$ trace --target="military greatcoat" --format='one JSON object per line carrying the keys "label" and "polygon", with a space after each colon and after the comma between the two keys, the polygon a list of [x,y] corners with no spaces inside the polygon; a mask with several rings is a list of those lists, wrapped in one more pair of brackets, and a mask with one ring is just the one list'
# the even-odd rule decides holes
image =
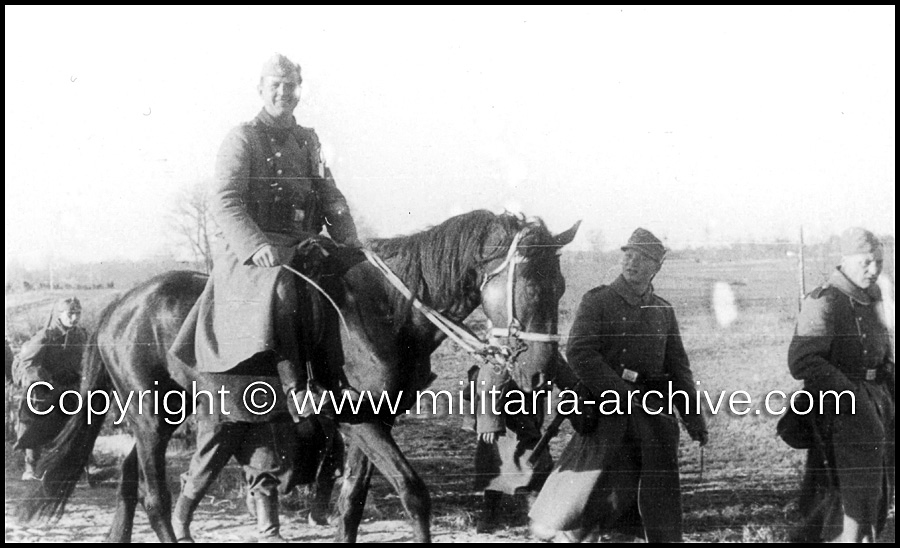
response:
{"label": "military greatcoat", "polygon": [[[644,295],[637,295],[620,275],[611,285],[595,288],[584,295],[569,335],[567,355],[569,366],[598,402],[602,400],[601,394],[609,389],[619,393],[623,414],[600,414],[597,429],[586,435],[574,435],[529,513],[537,528],[555,531],[616,528],[639,534],[641,525],[649,541],[681,541],[681,511],[677,453],[679,436],[678,420],[664,409],[654,417],[635,405],[627,415],[627,391],[657,390],[666,395],[671,380],[673,391],[682,389],[688,396],[672,398],[676,408],[691,431],[706,432],[704,417],[696,412],[696,388],[672,306],[649,289]],[[654,413],[661,402],[650,398],[647,403],[655,402]]]}
{"label": "military greatcoat", "polygon": [[[815,444],[808,452],[800,509],[804,521],[799,536],[808,541],[831,540],[841,533],[844,513],[862,524],[875,527],[878,533],[883,528],[893,496],[895,456],[894,407],[895,360],[890,336],[884,316],[884,306],[878,286],[863,290],[851,282],[838,268],[831,275],[827,283],[811,292],[804,300],[788,356],[790,371],[796,379],[804,381],[804,389],[812,394],[816,407],[811,415],[815,434]],[[855,413],[849,397],[823,399],[824,408],[818,408],[822,391],[851,392],[855,401]]]}
{"label": "military greatcoat", "polygon": [[356,230],[345,199],[321,161],[319,141],[314,131],[294,124],[290,127],[280,127],[264,109],[252,122],[233,128],[222,145],[217,158],[211,211],[219,230],[213,246],[213,273],[199,302],[181,330],[172,352],[186,364],[196,363],[200,372],[220,373],[230,370],[258,353],[277,349],[274,324],[275,288],[279,278],[293,275],[280,268],[255,267],[250,258],[266,244],[278,246],[289,263],[297,244],[327,227],[330,236],[339,243],[356,242]]}
{"label": "military greatcoat", "polygon": [[[34,392],[45,395],[44,401],[36,404],[37,408],[52,405],[56,408],[49,414],[39,415],[31,412],[24,397],[19,410],[19,421],[17,425],[17,447],[29,449],[37,448],[44,445],[55,437],[61,430],[67,418],[59,408],[59,397],[62,392],[79,388],[82,375],[82,357],[88,340],[86,331],[78,326],[66,329],[58,318],[54,318],[48,327],[40,330],[23,346],[14,366],[14,380],[27,390],[34,383],[41,381],[52,384],[52,390],[39,388]],[[71,408],[74,404],[68,399],[65,404]]]}

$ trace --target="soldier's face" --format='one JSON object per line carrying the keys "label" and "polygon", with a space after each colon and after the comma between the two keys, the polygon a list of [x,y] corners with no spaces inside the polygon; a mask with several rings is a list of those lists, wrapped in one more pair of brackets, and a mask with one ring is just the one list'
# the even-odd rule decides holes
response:
{"label": "soldier's face", "polygon": [[625,252],[622,260],[623,276],[628,283],[637,287],[641,287],[650,283],[653,277],[659,270],[661,265],[654,260],[638,251],[628,248]]}
{"label": "soldier's face", "polygon": [[883,267],[883,253],[880,249],[873,253],[865,253],[843,256],[841,263],[841,269],[844,274],[849,280],[862,289],[866,289],[877,281]]}
{"label": "soldier's face", "polygon": [[299,103],[300,95],[300,87],[294,78],[277,76],[265,76],[261,81],[259,85],[258,90],[263,101],[265,110],[271,115],[276,118],[286,117],[292,114]]}
{"label": "soldier's face", "polygon": [[68,310],[62,311],[60,315],[60,320],[63,326],[67,328],[70,328],[75,326],[79,323],[82,312],[81,309],[77,309],[73,308]]}

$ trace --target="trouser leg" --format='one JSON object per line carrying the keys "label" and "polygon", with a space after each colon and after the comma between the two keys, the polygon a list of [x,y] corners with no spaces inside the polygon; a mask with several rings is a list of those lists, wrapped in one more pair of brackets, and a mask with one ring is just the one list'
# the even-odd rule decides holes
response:
{"label": "trouser leg", "polygon": [[172,521],[176,539],[189,542],[193,541],[190,532],[190,525],[195,511],[203,497],[234,453],[235,448],[241,444],[245,428],[243,423],[216,423],[208,421],[197,420],[197,447],[191,461],[187,474],[182,476],[182,490],[176,503]]}
{"label": "trouser leg", "polygon": [[832,432],[831,439],[844,514],[844,529],[841,538],[846,541],[874,540],[874,529],[878,521],[884,495],[886,430],[884,422],[877,410],[875,401],[859,391],[856,395],[856,413],[845,412],[842,406],[840,415],[834,415],[831,420]]}
{"label": "trouser leg", "polygon": [[243,467],[249,490],[255,502],[259,539],[281,541],[278,498],[279,480],[291,482],[284,474],[289,474],[293,464],[287,448],[279,439],[279,434],[285,432],[284,425],[268,423],[252,425],[237,456]]}
{"label": "trouser leg", "polygon": [[664,417],[652,417],[645,415],[635,415],[641,445],[641,468],[638,504],[648,542],[682,542],[682,512],[678,463],[678,450],[679,428],[677,422]]}

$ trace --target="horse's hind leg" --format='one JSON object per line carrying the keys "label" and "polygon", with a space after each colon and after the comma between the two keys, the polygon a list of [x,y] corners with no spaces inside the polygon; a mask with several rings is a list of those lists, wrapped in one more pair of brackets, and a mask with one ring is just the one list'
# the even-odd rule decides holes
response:
{"label": "horse's hind leg", "polygon": [[354,441],[396,490],[407,513],[413,521],[413,534],[416,542],[431,542],[430,532],[431,502],[427,488],[422,480],[414,470],[397,445],[390,432],[390,428],[380,423],[365,423],[352,426]]}
{"label": "horse's hind leg", "polygon": [[126,543],[131,542],[131,538],[135,511],[138,499],[139,472],[137,458],[137,450],[134,446],[122,463],[122,472],[117,494],[117,505],[113,522],[107,537],[107,542],[120,543]]}
{"label": "horse's hind leg", "polygon": [[359,447],[354,442],[350,448],[347,459],[346,476],[343,481],[337,505],[337,510],[340,516],[339,522],[335,535],[335,540],[339,542],[356,542],[359,525],[361,521],[368,491],[374,469],[374,467]]}
{"label": "horse's hind leg", "polygon": [[158,428],[150,432],[144,431],[137,441],[137,450],[142,473],[144,490],[143,503],[151,526],[161,542],[176,542],[171,520],[171,497],[166,480],[166,466],[165,453],[169,440],[177,425],[168,425],[160,421]]}

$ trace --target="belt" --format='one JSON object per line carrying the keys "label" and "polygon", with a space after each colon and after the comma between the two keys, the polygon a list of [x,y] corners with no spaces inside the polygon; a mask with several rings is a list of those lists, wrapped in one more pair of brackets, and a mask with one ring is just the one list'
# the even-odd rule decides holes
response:
{"label": "belt", "polygon": [[640,373],[620,366],[621,371],[619,371],[621,378],[628,382],[636,384],[641,384],[655,382],[665,382],[671,380],[671,375],[667,374],[654,374]]}
{"label": "belt", "polygon": [[872,368],[870,369],[856,369],[847,371],[843,371],[847,377],[852,380],[859,381],[880,382],[887,379],[886,369],[882,368]]}

